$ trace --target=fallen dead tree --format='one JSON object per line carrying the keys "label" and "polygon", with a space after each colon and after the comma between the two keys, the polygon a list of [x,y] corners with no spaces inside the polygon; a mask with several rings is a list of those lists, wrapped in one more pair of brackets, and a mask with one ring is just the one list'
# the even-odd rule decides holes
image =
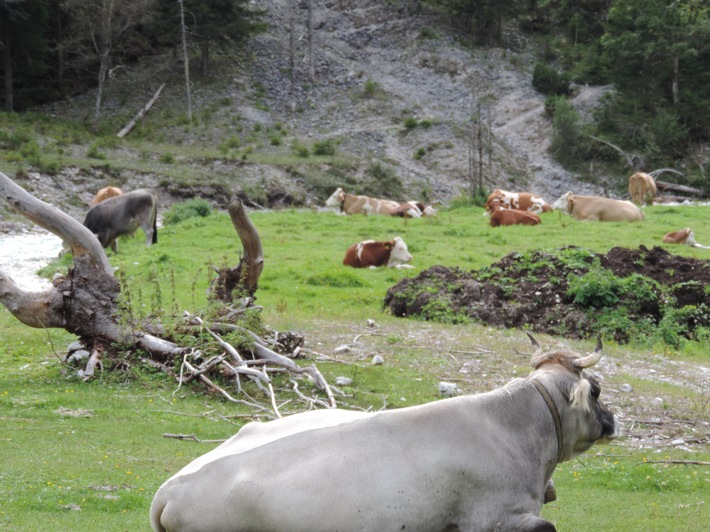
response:
{"label": "fallen dead tree", "polygon": [[[8,275],[0,270],[0,302],[23,324],[36,328],[61,328],[79,337],[77,350],[85,350],[85,357],[71,357],[86,363],[81,372],[82,379],[88,380],[104,367],[104,361],[119,358],[122,365],[144,361],[150,366],[175,377],[180,387],[197,379],[227,399],[260,409],[268,408],[279,414],[272,383],[273,375],[287,374],[294,383],[293,394],[310,406],[336,407],[336,403],[330,387],[314,365],[301,367],[290,357],[277,352],[278,342],[267,342],[258,331],[252,331],[239,325],[239,317],[249,312],[259,312],[253,302],[263,264],[260,238],[239,199],[229,204],[229,213],[243,246],[243,254],[237,267],[218,271],[218,279],[211,293],[211,299],[221,303],[208,319],[186,312],[178,326],[180,336],[170,337],[164,324],[137,323],[123,315],[118,302],[121,286],[98,239],[82,224],[50,205],[37,199],[0,171],[0,196],[12,207],[31,221],[60,237],[73,253],[73,265],[66,274],[55,279],[51,287],[42,291],[28,291],[17,285]],[[324,397],[308,397],[299,391],[297,382],[307,375],[314,386]],[[252,384],[267,400],[268,407],[248,395],[242,385],[243,378]],[[184,339],[206,332],[213,340],[206,346],[202,342],[199,349]],[[245,339],[241,347],[224,340],[223,333],[238,330]],[[238,394],[247,399],[235,399],[222,381],[234,384]],[[234,297],[237,293],[246,295],[235,305]],[[288,354],[298,355],[298,347]],[[179,375],[172,369],[179,364]]]}

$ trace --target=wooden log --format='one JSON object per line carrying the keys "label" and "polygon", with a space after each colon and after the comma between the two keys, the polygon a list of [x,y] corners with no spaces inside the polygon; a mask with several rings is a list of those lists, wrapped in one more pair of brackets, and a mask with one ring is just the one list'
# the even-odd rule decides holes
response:
{"label": "wooden log", "polygon": [[690,194],[699,197],[709,197],[703,190],[697,188],[671,183],[660,181],[656,181],[657,188],[664,191],[668,190],[681,193]]}
{"label": "wooden log", "polygon": [[122,138],[130,132],[136,124],[147,112],[152,106],[159,96],[165,86],[164,82],[158,89],[153,96],[145,105],[136,115],[117,135],[117,137]]}

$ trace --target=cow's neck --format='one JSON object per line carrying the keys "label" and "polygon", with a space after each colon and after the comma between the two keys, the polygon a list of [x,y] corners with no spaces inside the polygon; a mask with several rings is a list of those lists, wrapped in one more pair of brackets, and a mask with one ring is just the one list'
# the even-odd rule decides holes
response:
{"label": "cow's neck", "polygon": [[504,387],[489,393],[472,397],[486,397],[491,403],[485,409],[491,411],[498,411],[496,405],[505,404],[512,406],[504,406],[505,415],[499,418],[499,423],[506,425],[508,431],[516,436],[520,442],[524,442],[528,452],[536,457],[541,468],[540,473],[544,475],[546,481],[550,478],[556,467],[558,453],[554,422],[539,392],[529,380],[520,378],[513,380]]}
{"label": "cow's neck", "polygon": [[345,193],[343,197],[343,199],[341,203],[341,211],[346,212],[348,212],[348,209],[354,204],[356,197],[356,196],[346,193]]}
{"label": "cow's neck", "polygon": [[563,447],[563,436],[561,420],[558,410],[547,388],[538,379],[534,378],[529,380],[535,387],[542,397],[553,419],[556,434],[557,448],[557,463],[561,462]]}

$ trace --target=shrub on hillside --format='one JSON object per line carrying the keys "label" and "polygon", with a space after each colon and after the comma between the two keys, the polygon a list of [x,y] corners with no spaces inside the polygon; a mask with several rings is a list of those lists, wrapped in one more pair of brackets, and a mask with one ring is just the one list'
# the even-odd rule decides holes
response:
{"label": "shrub on hillside", "polygon": [[566,73],[560,73],[552,67],[544,63],[537,63],[534,69],[532,81],[533,87],[540,92],[547,95],[566,95],[570,93],[570,76]]}
{"label": "shrub on hillside", "polygon": [[186,201],[174,204],[163,216],[163,221],[164,225],[173,225],[193,217],[208,217],[212,212],[212,206],[208,201],[200,198],[194,198]]}

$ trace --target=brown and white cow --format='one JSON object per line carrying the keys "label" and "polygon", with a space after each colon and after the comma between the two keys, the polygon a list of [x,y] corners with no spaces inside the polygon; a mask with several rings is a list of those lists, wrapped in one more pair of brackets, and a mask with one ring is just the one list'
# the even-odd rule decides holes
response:
{"label": "brown and white cow", "polygon": [[118,196],[123,194],[123,192],[120,188],[111,186],[107,186],[107,187],[100,189],[95,196],[90,205],[93,206],[109,198]]}
{"label": "brown and white cow", "polygon": [[160,487],[151,503],[150,520],[156,532],[216,530],[251,531],[403,530],[417,532],[448,530],[555,531],[554,525],[539,516],[545,500],[550,500],[550,480],[557,465],[587,451],[593,444],[609,442],[620,435],[619,419],[599,400],[601,389],[596,379],[583,371],[599,362],[602,356],[601,341],[593,353],[583,356],[570,351],[543,352],[531,336],[536,351],[531,358],[532,372],[490,392],[444,399],[416,406],[370,413],[356,412],[302,413],[256,426],[250,424],[225,443],[185,467]]}
{"label": "brown and white cow", "polygon": [[575,195],[573,192],[566,192],[553,204],[553,208],[562,210],[571,215],[577,220],[586,221],[639,221],[644,220],[644,213],[635,205],[629,201],[612,199],[604,197]]}
{"label": "brown and white cow", "polygon": [[367,196],[347,194],[342,188],[338,188],[326,201],[325,205],[329,207],[338,208],[345,214],[366,214],[364,215],[379,214],[390,215],[399,208],[400,203],[391,200],[371,198]]}
{"label": "brown and white cow", "polygon": [[399,205],[391,214],[392,216],[396,216],[408,218],[412,218],[431,217],[436,215],[437,211],[435,207],[431,205],[427,205],[421,202],[413,201],[408,201],[399,204]]}
{"label": "brown and white cow", "polygon": [[695,241],[694,233],[689,227],[684,229],[668,233],[664,236],[663,241],[664,243],[683,244],[692,247],[710,249],[710,246],[701,245]]}
{"label": "brown and white cow", "polygon": [[390,241],[381,241],[367,240],[350,246],[346,252],[343,262],[344,265],[356,268],[374,268],[382,266],[397,268],[413,268],[413,266],[408,264],[412,259],[411,255],[406,244],[399,236]]}
{"label": "brown and white cow", "polygon": [[110,246],[113,251],[117,252],[117,238],[122,235],[129,235],[134,233],[140,226],[145,233],[147,246],[157,243],[157,198],[152,190],[140,189],[107,199],[92,207],[88,212],[83,223],[89,230],[97,236],[104,249]]}
{"label": "brown and white cow", "polygon": [[524,192],[511,192],[499,189],[495,189],[489,196],[485,205],[486,213],[492,212],[492,205],[494,201],[498,200],[502,209],[514,209],[533,212],[538,214],[551,211],[552,207],[540,196],[535,194]]}
{"label": "brown and white cow", "polygon": [[657,187],[654,178],[649,174],[641,172],[637,172],[630,176],[628,186],[630,195],[633,203],[637,205],[652,205],[657,192]]}
{"label": "brown and white cow", "polygon": [[515,225],[519,224],[526,225],[536,225],[542,223],[539,215],[533,212],[515,209],[506,209],[502,208],[500,201],[496,199],[491,204],[491,211],[489,223],[492,227]]}

